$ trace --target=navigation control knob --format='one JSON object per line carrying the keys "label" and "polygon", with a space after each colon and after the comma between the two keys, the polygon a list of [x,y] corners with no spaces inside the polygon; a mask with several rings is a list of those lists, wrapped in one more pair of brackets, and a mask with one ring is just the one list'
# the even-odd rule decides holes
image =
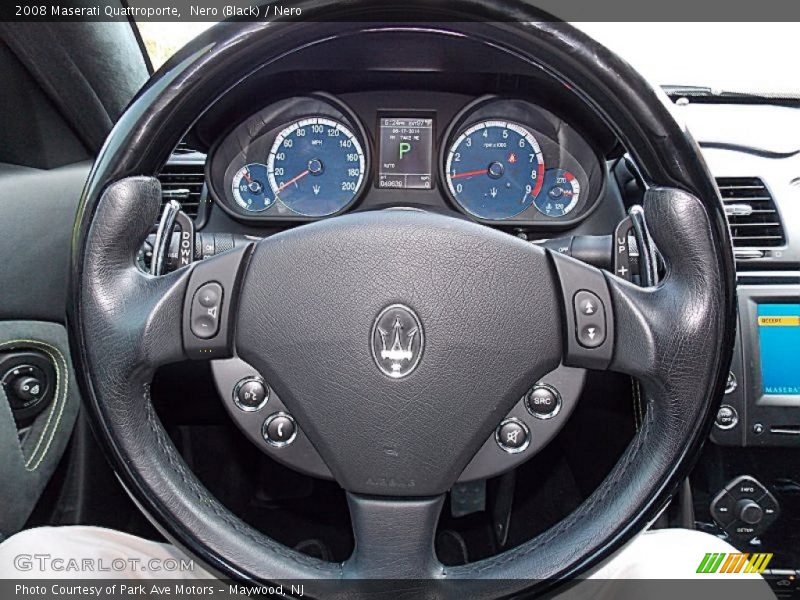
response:
{"label": "navigation control knob", "polygon": [[750,499],[743,499],[738,501],[737,506],[738,518],[745,523],[751,525],[755,525],[761,522],[764,514],[762,507],[756,502]]}

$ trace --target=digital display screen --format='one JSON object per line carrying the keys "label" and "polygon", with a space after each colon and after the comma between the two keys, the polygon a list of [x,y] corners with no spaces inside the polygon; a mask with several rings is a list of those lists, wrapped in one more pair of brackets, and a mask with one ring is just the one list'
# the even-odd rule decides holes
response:
{"label": "digital display screen", "polygon": [[800,395],[800,304],[759,304],[757,313],[760,348],[762,379],[762,390],[765,395]]}
{"label": "digital display screen", "polygon": [[381,117],[379,124],[380,131],[378,187],[388,189],[432,189],[433,129],[433,118],[399,117]]}

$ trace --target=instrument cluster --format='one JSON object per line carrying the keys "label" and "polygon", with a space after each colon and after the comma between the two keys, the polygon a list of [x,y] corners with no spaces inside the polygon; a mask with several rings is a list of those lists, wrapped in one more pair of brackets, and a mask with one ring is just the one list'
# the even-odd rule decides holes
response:
{"label": "instrument cluster", "polygon": [[[468,102],[450,115],[434,106],[395,109],[376,106],[364,115],[333,95],[317,93],[281,100],[257,112],[229,132],[211,150],[207,168],[208,189],[220,207],[236,219],[244,221],[312,220],[340,214],[349,210],[408,205],[454,209],[482,223],[565,227],[586,218],[598,199],[605,179],[599,155],[573,127],[546,109],[522,99],[487,96]],[[448,122],[437,122],[444,113]]]}

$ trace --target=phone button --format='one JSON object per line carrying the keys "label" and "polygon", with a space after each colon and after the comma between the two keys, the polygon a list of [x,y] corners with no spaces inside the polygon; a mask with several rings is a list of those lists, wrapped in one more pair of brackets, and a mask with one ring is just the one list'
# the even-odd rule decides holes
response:
{"label": "phone button", "polygon": [[267,417],[262,427],[262,434],[266,442],[275,447],[283,447],[293,442],[296,437],[297,431],[297,427],[295,421],[291,415],[281,412],[277,412]]}

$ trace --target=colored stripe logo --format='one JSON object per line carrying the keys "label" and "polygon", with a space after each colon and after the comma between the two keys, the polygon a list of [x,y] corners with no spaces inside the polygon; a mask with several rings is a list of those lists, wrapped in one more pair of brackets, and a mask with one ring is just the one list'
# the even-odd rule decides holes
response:
{"label": "colored stripe logo", "polygon": [[773,553],[706,553],[704,557],[697,568],[696,572],[705,574],[722,573],[756,573],[761,574],[767,567],[773,556]]}

